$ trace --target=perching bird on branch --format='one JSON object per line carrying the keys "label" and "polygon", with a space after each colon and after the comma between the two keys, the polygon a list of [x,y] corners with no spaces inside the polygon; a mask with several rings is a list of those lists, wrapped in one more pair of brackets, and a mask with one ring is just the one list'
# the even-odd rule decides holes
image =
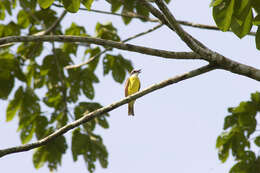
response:
{"label": "perching bird on branch", "polygon": [[[140,89],[141,84],[139,79],[138,76],[141,71],[141,69],[137,70],[132,70],[131,74],[130,72],[130,76],[127,80],[125,86],[125,97],[126,97],[135,93],[139,91]],[[134,106],[135,100],[134,100],[128,103],[128,115],[133,115],[134,117]]]}

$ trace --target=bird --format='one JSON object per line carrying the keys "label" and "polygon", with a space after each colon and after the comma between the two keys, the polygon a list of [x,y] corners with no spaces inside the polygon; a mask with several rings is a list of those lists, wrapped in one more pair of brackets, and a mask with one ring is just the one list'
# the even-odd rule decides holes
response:
{"label": "bird", "polygon": [[[141,72],[141,69],[137,70],[132,70],[129,77],[126,81],[125,86],[125,97],[126,97],[135,93],[139,91],[141,86],[141,84],[138,76]],[[131,116],[131,115],[134,116],[134,106],[135,100],[134,100],[128,103],[128,115]]]}

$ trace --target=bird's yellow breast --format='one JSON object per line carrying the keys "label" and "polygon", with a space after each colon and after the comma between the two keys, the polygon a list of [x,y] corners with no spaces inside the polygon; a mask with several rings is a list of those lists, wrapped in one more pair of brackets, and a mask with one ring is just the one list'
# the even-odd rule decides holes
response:
{"label": "bird's yellow breast", "polygon": [[139,91],[140,87],[140,81],[138,77],[139,76],[133,75],[135,76],[130,76],[129,79],[128,94],[129,95],[131,95]]}

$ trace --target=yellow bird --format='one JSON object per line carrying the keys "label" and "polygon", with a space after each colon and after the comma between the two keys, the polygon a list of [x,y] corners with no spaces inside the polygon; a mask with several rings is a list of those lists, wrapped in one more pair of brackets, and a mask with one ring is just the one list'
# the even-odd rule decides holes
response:
{"label": "yellow bird", "polygon": [[[127,80],[125,86],[125,97],[126,97],[135,93],[139,91],[140,89],[141,84],[139,79],[138,76],[141,71],[141,69],[139,70],[133,70],[130,75],[130,76]],[[135,100],[134,100],[128,103],[128,115],[133,115],[134,117],[134,106]]]}

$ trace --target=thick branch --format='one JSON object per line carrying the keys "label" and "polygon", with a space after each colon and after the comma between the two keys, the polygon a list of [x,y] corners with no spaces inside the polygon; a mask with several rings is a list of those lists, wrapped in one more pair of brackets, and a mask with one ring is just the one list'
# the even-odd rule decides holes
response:
{"label": "thick branch", "polygon": [[130,44],[126,44],[118,42],[96,38],[89,37],[71,36],[58,35],[54,36],[12,36],[8,37],[0,38],[0,47],[1,44],[17,42],[33,42],[46,41],[50,42],[54,41],[65,42],[77,42],[90,43],[104,46],[105,45],[111,47],[140,53],[145,54],[162,57],[172,59],[202,59],[207,61],[212,64],[214,64],[219,68],[241,75],[260,81],[260,70],[250,66],[245,65],[227,58],[215,52],[211,52],[209,56],[203,57],[193,52],[174,52],[163,50],[149,48]]}
{"label": "thick branch", "polygon": [[47,36],[12,36],[1,38],[0,39],[0,46],[3,44],[17,42],[50,42],[54,41],[63,42],[79,42],[95,44],[105,46],[107,46],[120,49],[125,50],[136,52],[149,55],[158,56],[171,59],[201,59],[198,55],[191,52],[173,52],[162,50],[149,48],[130,44],[126,44],[118,42],[107,40],[97,38],[89,37],[73,36],[57,35],[49,36],[45,35]]}
{"label": "thick branch", "polygon": [[210,71],[215,69],[214,65],[207,65],[200,68],[191,71],[186,73],[169,79],[161,82],[162,83],[156,84],[155,84],[133,95],[127,97],[119,101],[102,108],[99,109],[90,113],[87,112],[83,114],[83,117],[61,128],[50,135],[38,141],[33,143],[15,147],[0,150],[0,157],[2,157],[9,154],[27,151],[47,144],[57,137],[62,135],[66,133],[68,131],[78,126],[91,120],[96,117],[103,115],[103,114],[115,109],[131,101],[141,97],[154,91],[175,83],[194,77]]}
{"label": "thick branch", "polygon": [[165,20],[168,20],[170,26],[173,27],[175,31],[179,36],[187,45],[187,46],[195,52],[202,56],[207,56],[211,53],[210,52],[206,47],[207,46],[200,46],[203,44],[198,41],[190,36],[189,34],[185,32],[182,28],[177,22],[175,18],[172,14],[168,8],[162,0],[157,0],[155,1],[157,5],[163,13],[167,19]]}

